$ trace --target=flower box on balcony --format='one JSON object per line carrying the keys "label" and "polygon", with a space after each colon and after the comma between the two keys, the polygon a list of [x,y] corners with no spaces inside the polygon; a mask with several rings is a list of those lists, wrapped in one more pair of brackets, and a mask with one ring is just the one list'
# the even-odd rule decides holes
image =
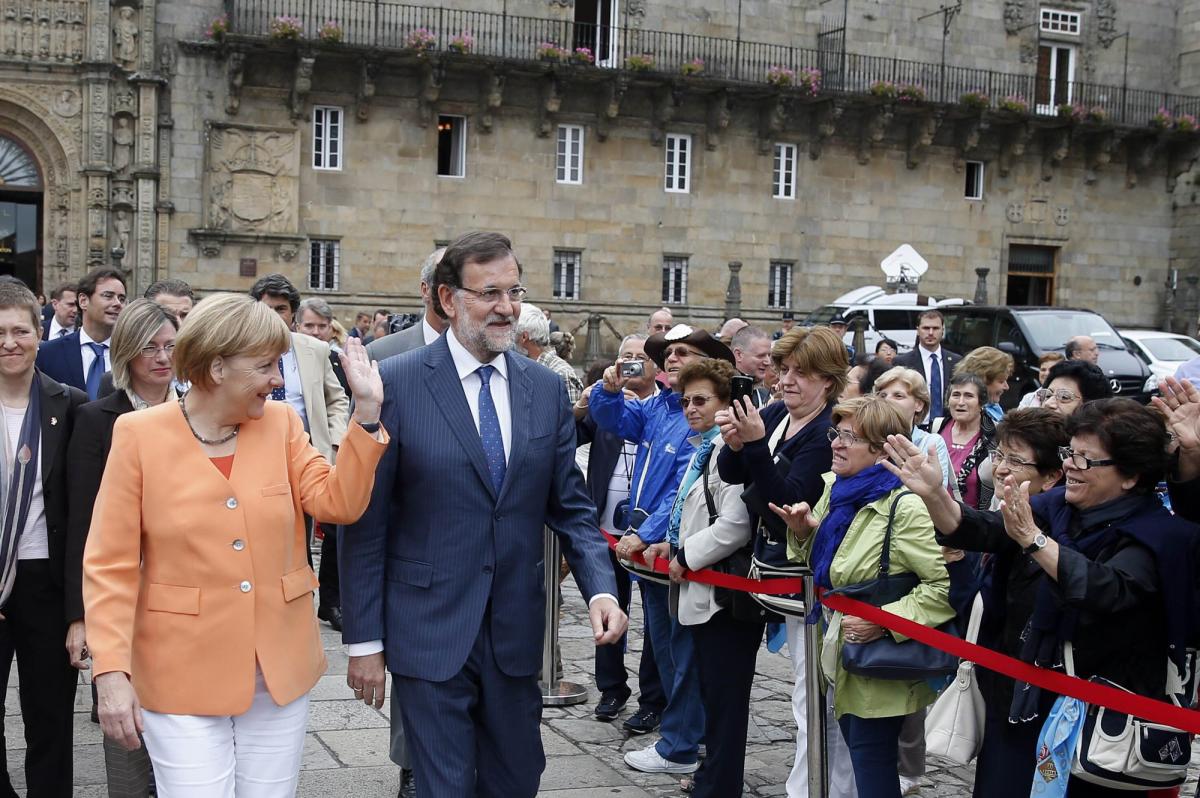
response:
{"label": "flower box on balcony", "polygon": [[562,63],[567,61],[571,55],[570,51],[552,42],[543,42],[538,44],[535,50],[535,56],[540,60],[552,63]]}
{"label": "flower box on balcony", "polygon": [[1010,95],[1000,100],[997,104],[998,110],[1014,115],[1026,115],[1029,111],[1029,103],[1024,97],[1017,95]]}
{"label": "flower box on balcony", "polygon": [[961,94],[959,98],[959,104],[972,111],[981,112],[990,107],[990,100],[987,95],[982,92],[976,91],[972,91]]}
{"label": "flower box on balcony", "polygon": [[592,51],[586,47],[578,47],[570,54],[571,61],[577,64],[590,65],[594,63],[595,59]]}
{"label": "flower box on balcony", "polygon": [[436,35],[426,28],[418,28],[409,33],[405,41],[406,48],[417,51],[420,55],[434,48],[436,44],[437,39]]}
{"label": "flower box on balcony", "polygon": [[703,73],[706,64],[702,58],[694,58],[683,63],[680,68],[681,74],[685,76],[695,76]]}
{"label": "flower box on balcony", "polygon": [[796,81],[796,72],[789,68],[777,65],[769,68],[767,72],[766,79],[769,84],[779,87],[791,87]]}
{"label": "flower box on balcony", "polygon": [[653,55],[647,54],[637,54],[628,56],[625,61],[626,68],[632,71],[639,72],[648,72],[654,69],[656,63]]}
{"label": "flower box on balcony", "polygon": [[229,22],[227,14],[221,14],[211,20],[205,32],[206,38],[218,42],[223,41],[229,30]]}
{"label": "flower box on balcony", "polygon": [[299,18],[288,16],[278,16],[271,20],[269,28],[270,38],[282,41],[295,41],[300,39],[303,31],[303,23]]}
{"label": "flower box on balcony", "polygon": [[464,32],[450,39],[447,46],[450,51],[461,54],[468,54],[473,50],[475,43],[473,36],[468,32]]}
{"label": "flower box on balcony", "polygon": [[875,81],[869,88],[869,93],[874,97],[881,100],[888,101],[898,98],[899,92],[898,86],[890,81]]}
{"label": "flower box on balcony", "polygon": [[922,86],[914,84],[903,84],[897,88],[897,98],[898,102],[908,105],[916,105],[922,103],[926,100],[926,93]]}
{"label": "flower box on balcony", "polygon": [[318,38],[323,42],[329,44],[337,44],[342,42],[344,38],[344,32],[341,26],[335,21],[325,21],[318,30]]}

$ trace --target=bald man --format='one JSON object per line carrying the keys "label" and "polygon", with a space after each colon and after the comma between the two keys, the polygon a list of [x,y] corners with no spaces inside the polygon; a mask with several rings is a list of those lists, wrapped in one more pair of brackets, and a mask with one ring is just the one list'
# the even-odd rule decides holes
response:
{"label": "bald man", "polygon": [[1065,344],[1065,352],[1067,360],[1081,360],[1098,366],[1100,352],[1097,344],[1090,336],[1080,335],[1072,338]]}

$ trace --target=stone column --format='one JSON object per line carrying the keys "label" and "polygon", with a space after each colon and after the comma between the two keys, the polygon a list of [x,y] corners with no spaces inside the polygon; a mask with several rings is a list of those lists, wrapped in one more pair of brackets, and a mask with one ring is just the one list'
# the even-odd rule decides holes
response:
{"label": "stone column", "polygon": [[600,331],[601,315],[593,313],[588,315],[587,324],[587,334],[586,357],[585,362],[590,364],[600,359],[601,353]]}
{"label": "stone column", "polygon": [[742,295],[738,274],[743,264],[739,261],[731,261],[728,265],[730,274],[725,295],[725,321],[740,316]]}
{"label": "stone column", "polygon": [[987,296],[987,287],[986,278],[990,271],[989,267],[981,267],[974,269],[977,276],[977,281],[973,300],[975,304],[984,305],[988,303]]}

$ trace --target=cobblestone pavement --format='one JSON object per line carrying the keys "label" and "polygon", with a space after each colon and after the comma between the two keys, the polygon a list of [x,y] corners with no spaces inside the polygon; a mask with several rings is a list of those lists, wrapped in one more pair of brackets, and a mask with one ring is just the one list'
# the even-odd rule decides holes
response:
{"label": "cobblestone pavement", "polygon": [[[593,650],[584,604],[570,579],[564,585],[565,600],[560,633],[566,679],[589,686],[589,702],[574,707],[545,709],[541,728],[548,761],[539,795],[549,798],[641,798],[683,795],[676,777],[640,774],[627,768],[622,761],[624,752],[648,745],[655,736],[629,738],[616,723],[595,722],[590,714],[597,698],[591,675]],[[397,795],[398,772],[388,759],[387,702],[380,712],[351,699],[345,684],[346,660],[338,635],[322,623],[322,636],[330,667],[313,691],[299,795],[304,797],[351,796],[373,798]],[[746,796],[782,796],[794,752],[794,725],[790,702],[792,683],[790,662],[784,654],[771,654],[763,647],[758,659],[758,674],[752,697],[752,714],[746,756]],[[98,726],[89,722],[90,690],[82,683],[77,693],[75,721],[75,796],[106,796],[101,738]],[[930,759],[919,794],[925,798],[958,798],[969,795],[974,770]],[[23,770],[24,745],[14,669],[6,700],[6,739],[14,786],[24,787]],[[637,660],[641,650],[640,613],[635,593],[634,621],[627,658],[632,687],[636,688]],[[1183,795],[1189,798],[1195,793],[1195,772]],[[622,718],[634,710],[637,701],[631,700]]]}

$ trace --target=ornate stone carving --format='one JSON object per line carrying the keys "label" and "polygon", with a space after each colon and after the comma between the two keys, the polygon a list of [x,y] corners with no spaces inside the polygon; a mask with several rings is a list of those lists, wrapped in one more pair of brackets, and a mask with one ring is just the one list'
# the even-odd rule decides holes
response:
{"label": "ornate stone carving", "polygon": [[293,83],[289,102],[292,119],[298,120],[303,117],[305,112],[305,104],[312,85],[312,76],[315,63],[315,56],[302,54],[298,57],[293,77]]}
{"label": "ornate stone carving", "polygon": [[651,128],[651,142],[656,146],[661,143],[665,135],[666,128],[675,117],[677,111],[683,101],[683,88],[673,85],[666,85],[656,92],[653,102],[653,116]]}
{"label": "ornate stone carving", "polygon": [[426,63],[423,68],[423,85],[418,95],[418,125],[423,128],[427,127],[433,115],[436,104],[439,98],[444,78],[444,70],[440,64]]}
{"label": "ornate stone carving", "polygon": [[1024,219],[1024,202],[1015,201],[1009,203],[1006,208],[1006,217],[1009,222],[1015,224],[1021,223]]}
{"label": "ornate stone carving", "polygon": [[1002,130],[999,139],[999,151],[997,161],[998,174],[1002,177],[1007,177],[1010,173],[1013,163],[1024,155],[1028,144],[1034,132],[1032,127],[1026,122],[1019,122]]}
{"label": "ornate stone carving", "polygon": [[958,171],[963,168],[963,163],[967,156],[978,147],[982,131],[986,128],[987,124],[981,117],[973,116],[958,120],[954,133],[954,143],[956,151],[956,157],[954,161],[954,168]]}
{"label": "ornate stone carving", "polygon": [[130,242],[130,233],[132,229],[132,225],[129,214],[126,210],[116,210],[112,221],[113,231],[111,242],[113,249],[119,249],[128,254],[130,250],[129,246]]}
{"label": "ornate stone carving", "polygon": [[480,112],[478,116],[480,131],[488,135],[492,132],[494,124],[494,114],[503,106],[506,75],[496,71],[489,71],[479,80],[479,98]]}
{"label": "ornate stone carving", "polygon": [[230,53],[226,62],[226,71],[227,93],[225,110],[230,115],[236,115],[240,109],[241,91],[244,80],[245,53],[239,51],[235,51]]}
{"label": "ornate stone carving", "polygon": [[596,134],[599,141],[606,141],[612,124],[619,116],[621,103],[629,87],[628,79],[622,77],[618,77],[608,82],[601,94],[601,103],[597,116]]}
{"label": "ornate stone carving", "polygon": [[1114,0],[1097,0],[1095,10],[1097,20],[1096,31],[1096,38],[1104,48],[1109,48],[1117,36],[1116,22],[1117,10]]}
{"label": "ornate stone carving", "polygon": [[1066,226],[1070,221],[1070,210],[1069,206],[1056,206],[1054,210],[1054,221],[1057,226]]}
{"label": "ornate stone carving", "polygon": [[626,7],[627,25],[633,28],[640,28],[644,23],[646,11],[646,0],[629,0]]}
{"label": "ornate stone carving", "polygon": [[113,24],[113,57],[116,64],[124,70],[133,71],[137,69],[138,64],[139,44],[138,40],[140,33],[135,8],[124,6],[117,9],[117,17]]}
{"label": "ornate stone carving", "polygon": [[289,262],[293,261],[299,253],[300,247],[299,243],[294,241],[280,242],[276,247],[275,254],[277,260],[281,260]]}
{"label": "ornate stone carving", "polygon": [[556,7],[566,9],[574,7],[574,0],[548,0],[548,5],[552,8]]}
{"label": "ornate stone carving", "polygon": [[1151,167],[1162,144],[1160,139],[1152,135],[1132,136],[1126,140],[1126,185],[1131,188],[1137,185],[1142,174],[1146,173]]}
{"label": "ornate stone carving", "polygon": [[833,136],[836,131],[838,123],[845,109],[845,100],[834,100],[818,104],[815,109],[812,121],[812,136],[809,142],[809,156],[811,160],[818,160],[822,152],[824,143]]}
{"label": "ornate stone carving", "polygon": [[1070,150],[1070,128],[1064,126],[1060,128],[1047,130],[1044,135],[1042,155],[1042,170],[1041,174],[1042,180],[1047,181],[1053,178],[1053,169],[1068,157]]}
{"label": "ornate stone carving", "polygon": [[914,169],[919,165],[927,148],[931,145],[943,118],[941,113],[933,112],[927,112],[910,120],[907,131],[906,164],[907,168]]}
{"label": "ornate stone carving", "polygon": [[784,96],[779,93],[764,100],[759,112],[758,151],[760,155],[770,154],[775,141],[784,128],[787,117],[787,106]]}
{"label": "ornate stone carving", "polygon": [[864,165],[870,162],[873,146],[882,141],[887,127],[893,117],[894,111],[892,105],[882,105],[867,109],[861,124],[861,129],[858,142],[857,155],[858,163]]}
{"label": "ornate stone carving", "polygon": [[1098,172],[1111,161],[1112,155],[1120,142],[1120,138],[1115,131],[1106,131],[1086,137],[1084,145],[1085,159],[1085,182],[1092,185],[1098,178]]}
{"label": "ornate stone carving", "polygon": [[112,167],[115,174],[123,175],[128,173],[132,162],[134,135],[133,119],[129,114],[121,113],[114,116],[112,136],[113,144]]}
{"label": "ornate stone carving", "polygon": [[1003,15],[1006,32],[1010,35],[1015,35],[1020,29],[1024,23],[1025,8],[1025,4],[1024,0],[1005,0]]}
{"label": "ornate stone carving", "polygon": [[115,208],[120,207],[125,207],[132,208],[134,204],[134,191],[132,183],[118,180],[113,182],[111,194],[111,206]]}
{"label": "ornate stone carving", "polygon": [[728,127],[731,121],[731,111],[728,91],[720,91],[709,97],[706,118],[706,149],[710,151],[716,150],[720,142],[722,132]]}
{"label": "ornate stone carving", "polygon": [[79,114],[82,107],[82,100],[79,94],[75,91],[66,87],[56,94],[53,101],[52,110],[58,115],[65,118],[71,118]]}
{"label": "ornate stone carving", "polygon": [[356,94],[356,117],[361,122],[367,122],[369,115],[371,101],[376,91],[375,81],[380,67],[378,63],[365,60],[360,63],[359,82]]}
{"label": "ornate stone carving", "polygon": [[169,78],[174,72],[176,54],[174,44],[167,43],[160,46],[159,50],[158,69],[162,77]]}
{"label": "ornate stone carving", "polygon": [[298,133],[292,129],[256,127],[237,127],[209,123],[205,229],[247,233],[290,233],[295,231],[298,200],[299,150]]}
{"label": "ornate stone carving", "polygon": [[0,17],[0,53],[13,58],[44,62],[79,62],[82,58],[82,36],[86,7],[84,0],[40,0],[36,4],[27,0],[8,0]]}
{"label": "ornate stone carving", "polygon": [[555,117],[561,106],[562,99],[559,81],[555,75],[551,74],[543,78],[540,89],[540,99],[538,107],[537,130],[537,135],[543,138],[548,137],[553,129]]}
{"label": "ornate stone carving", "polygon": [[136,112],[136,96],[134,92],[127,88],[116,90],[113,99],[114,112],[118,113],[123,112],[132,114]]}

